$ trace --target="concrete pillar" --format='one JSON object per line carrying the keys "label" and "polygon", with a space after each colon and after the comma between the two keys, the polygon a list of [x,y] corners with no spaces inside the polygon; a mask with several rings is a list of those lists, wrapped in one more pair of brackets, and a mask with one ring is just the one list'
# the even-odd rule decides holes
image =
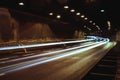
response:
{"label": "concrete pillar", "polygon": [[11,20],[12,34],[13,33],[12,37],[13,35],[13,40],[18,42],[19,38],[19,32],[18,31],[19,27],[19,23],[13,18]]}

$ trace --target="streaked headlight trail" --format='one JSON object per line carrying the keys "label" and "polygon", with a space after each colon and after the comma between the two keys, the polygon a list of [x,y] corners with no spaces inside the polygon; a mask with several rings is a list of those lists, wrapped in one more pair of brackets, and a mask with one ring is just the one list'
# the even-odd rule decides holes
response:
{"label": "streaked headlight trail", "polygon": [[70,41],[61,42],[47,43],[38,44],[26,45],[16,46],[4,47],[0,47],[0,51],[4,50],[8,50],[19,49],[26,48],[39,47],[48,46],[57,45],[64,44],[77,43],[82,42],[91,41],[95,39],[84,39],[86,40],[82,40]]}
{"label": "streaked headlight trail", "polygon": [[[85,47],[86,48],[81,48],[81,46],[78,46],[76,50],[71,50],[71,48],[69,52],[65,52],[60,54],[48,57],[44,57],[39,59],[28,61],[16,64],[4,67],[1,67],[0,70],[0,74],[4,74],[18,70],[24,69],[30,67],[37,65],[38,65],[49,62],[60,59],[65,57],[70,56],[77,54],[80,54],[86,51],[97,47],[105,44],[109,42],[109,40],[101,42],[99,42],[97,44]],[[82,49],[79,49],[80,48]]]}

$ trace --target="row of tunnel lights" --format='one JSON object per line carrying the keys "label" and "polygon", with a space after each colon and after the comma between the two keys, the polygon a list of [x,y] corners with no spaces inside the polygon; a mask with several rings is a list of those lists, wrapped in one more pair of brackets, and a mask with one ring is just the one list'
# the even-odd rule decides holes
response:
{"label": "row of tunnel lights", "polygon": [[[82,18],[84,18],[84,20],[88,20],[87,16],[86,18],[85,15],[82,15],[81,14],[82,13],[78,12],[75,14],[78,16],[80,16],[81,15],[81,17]],[[91,20],[88,22],[91,23],[95,26],[96,26],[96,27],[99,31],[100,29],[101,28],[97,25],[96,24],[96,23]],[[59,19],[61,18],[61,15],[57,15],[56,18]],[[20,2],[19,5],[23,6],[25,4],[22,2]],[[71,9],[70,12],[74,13],[75,11],[75,9]],[[64,9],[69,9],[69,6],[64,6]],[[55,14],[51,12],[48,14],[51,15],[51,16]],[[84,26],[84,28],[88,28],[86,29],[91,30],[90,28]]]}
{"label": "row of tunnel lights", "polygon": [[[76,15],[79,16],[85,20],[88,20],[87,16],[86,18],[85,15],[81,15],[81,13],[79,12],[77,12]],[[97,26],[95,27],[99,30],[101,30],[99,26],[97,25],[96,24],[96,23],[91,20],[88,22],[94,25],[92,26]],[[61,17],[61,15],[59,14],[55,17],[58,19],[62,18]],[[75,9],[71,9],[70,12],[73,13],[75,12]],[[64,6],[64,9],[69,9],[69,6]],[[55,14],[52,12],[50,12],[49,15],[52,16]],[[92,30],[90,28],[86,27],[88,30]]]}

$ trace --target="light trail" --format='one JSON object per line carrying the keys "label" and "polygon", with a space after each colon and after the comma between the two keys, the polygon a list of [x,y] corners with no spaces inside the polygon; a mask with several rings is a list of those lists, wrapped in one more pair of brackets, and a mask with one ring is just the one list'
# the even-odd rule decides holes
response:
{"label": "light trail", "polygon": [[4,63],[17,61],[27,59],[39,57],[49,55],[56,54],[68,51],[77,49],[82,48],[89,46],[91,46],[99,43],[100,42],[96,42],[94,43],[81,46],[74,47],[66,49],[59,50],[45,53],[40,54],[32,56],[25,57],[11,60],[7,61],[1,61],[0,63]]}
{"label": "light trail", "polygon": [[28,61],[21,63],[8,66],[4,67],[1,67],[0,70],[0,74],[4,74],[18,70],[19,70],[31,67],[37,65],[38,65],[49,62],[60,59],[66,57],[77,54],[80,54],[86,51],[97,47],[105,44],[109,42],[110,41],[103,41],[105,42],[100,42],[95,45],[86,47],[87,48],[84,48],[72,51],[57,55],[50,57],[46,57],[34,60],[30,61]]}
{"label": "light trail", "polygon": [[16,46],[4,47],[0,47],[0,51],[7,50],[20,49],[28,48],[37,47],[49,46],[56,45],[67,44],[74,43],[85,42],[95,40],[93,39],[88,39],[84,40],[70,41],[61,42],[47,43],[38,44],[26,45]]}

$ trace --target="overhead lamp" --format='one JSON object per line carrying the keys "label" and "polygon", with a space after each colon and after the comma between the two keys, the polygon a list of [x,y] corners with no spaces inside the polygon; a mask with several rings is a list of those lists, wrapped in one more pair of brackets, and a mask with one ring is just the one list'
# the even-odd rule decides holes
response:
{"label": "overhead lamp", "polygon": [[83,19],[88,20],[87,16],[86,18]]}
{"label": "overhead lamp", "polygon": [[52,11],[50,14],[49,12],[49,15],[53,15]]}
{"label": "overhead lamp", "polygon": [[75,10],[73,9],[71,9],[70,12],[75,12]]}
{"label": "overhead lamp", "polygon": [[97,24],[96,26],[98,29],[99,31],[100,29],[100,28]]}
{"label": "overhead lamp", "polygon": [[61,18],[61,15],[57,15],[56,18],[59,19]]}
{"label": "overhead lamp", "polygon": [[112,29],[111,28],[111,22],[109,21],[107,21],[108,26],[108,30]]}
{"label": "overhead lamp", "polygon": [[99,30],[100,30],[99,26],[98,29]]}
{"label": "overhead lamp", "polygon": [[84,25],[84,28],[86,28],[86,25]]}
{"label": "overhead lamp", "polygon": [[81,14],[81,18],[84,18],[86,16],[82,15]]}
{"label": "overhead lamp", "polygon": [[92,24],[95,25],[95,23]]}
{"label": "overhead lamp", "polygon": [[20,6],[23,6],[24,4],[25,3],[22,2],[18,3]]}
{"label": "overhead lamp", "polygon": [[97,28],[100,26],[96,25]]}
{"label": "overhead lamp", "polygon": [[105,12],[105,10],[100,10],[100,12]]}
{"label": "overhead lamp", "polygon": [[77,11],[76,15],[80,15],[79,11],[78,13]]}
{"label": "overhead lamp", "polygon": [[68,9],[70,7],[68,6],[64,6],[65,9]]}
{"label": "overhead lamp", "polygon": [[86,28],[90,31],[92,30],[88,27]]}
{"label": "overhead lamp", "polygon": [[89,22],[92,23],[91,19]]}

